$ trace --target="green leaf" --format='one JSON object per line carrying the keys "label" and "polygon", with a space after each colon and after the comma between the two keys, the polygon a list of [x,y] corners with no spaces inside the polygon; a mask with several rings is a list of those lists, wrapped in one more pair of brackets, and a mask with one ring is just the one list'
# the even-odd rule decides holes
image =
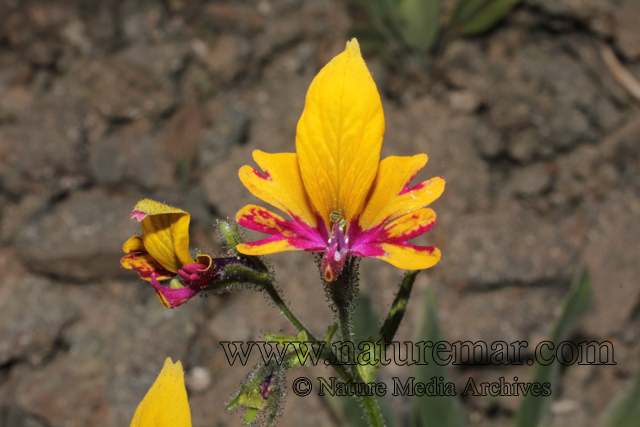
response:
{"label": "green leaf", "polygon": [[[554,325],[552,332],[548,340],[555,344],[567,340],[572,328],[580,317],[588,308],[591,300],[592,292],[591,279],[587,270],[581,270],[563,303],[562,310]],[[538,427],[544,418],[551,400],[551,396],[536,396],[529,394],[524,397],[515,419],[514,427]],[[557,361],[545,366],[537,364],[530,382],[545,383],[550,383],[552,390],[557,382],[560,365]],[[545,345],[540,352],[540,357],[550,361],[550,356],[555,352]]]}
{"label": "green leaf", "polygon": [[509,13],[510,11],[520,0],[494,0],[489,2],[476,13],[464,25],[460,34],[469,35],[481,33],[490,29]]}
{"label": "green leaf", "polygon": [[334,413],[339,420],[339,425],[347,427],[369,427],[369,422],[363,415],[363,411],[356,399],[352,397],[344,397],[332,396],[327,394],[326,397],[328,403]]}
{"label": "green leaf", "polygon": [[347,34],[347,39],[357,38],[362,52],[364,56],[374,54],[379,55],[384,53],[388,46],[386,37],[374,26],[370,24],[353,24]]}
{"label": "green leaf", "polygon": [[622,393],[612,400],[605,411],[601,427],[633,427],[637,426],[640,419],[640,372],[638,372],[634,381],[628,390]]}
{"label": "green leaf", "polygon": [[373,28],[387,41],[397,41],[398,33],[398,17],[399,9],[398,0],[352,0],[352,2],[361,6],[364,11],[368,14]]}
{"label": "green leaf", "polygon": [[450,24],[463,22],[468,20],[483,7],[493,0],[460,0],[456,5],[453,11]]}
{"label": "green leaf", "polygon": [[328,327],[324,337],[324,342],[328,344],[329,346],[332,341],[332,339],[336,332],[338,328],[338,324],[333,324]]}
{"label": "green leaf", "polygon": [[402,280],[399,291],[396,296],[385,321],[379,331],[378,338],[383,338],[388,342],[393,340],[406,311],[409,300],[415,279],[420,270],[408,270]]}
{"label": "green leaf", "polygon": [[251,424],[255,418],[258,413],[258,409],[253,408],[249,408],[246,413],[243,422],[246,425],[251,425]]}
{"label": "green leaf", "polygon": [[[465,425],[465,415],[458,399],[454,396],[413,396],[411,426],[461,427]],[[417,341],[428,341],[437,342],[443,339],[437,316],[437,305],[435,293],[432,289],[428,289],[426,295],[426,313],[421,333]],[[433,377],[439,378],[443,377],[445,384],[449,379],[447,368],[434,362],[431,357],[431,352],[427,352],[424,356],[425,360],[429,364],[416,364],[414,369],[415,381],[427,384],[432,381]]]}
{"label": "green leaf", "polygon": [[[353,324],[354,342],[356,350],[360,356],[359,344],[365,341],[374,342],[380,320],[373,307],[371,298],[366,294],[361,293],[359,297],[358,302],[353,315]],[[368,383],[374,380],[377,372],[377,366],[366,363],[358,363],[356,367],[364,381]],[[376,354],[372,353],[369,360],[375,360]]]}
{"label": "green leaf", "polygon": [[435,42],[438,31],[441,8],[441,4],[440,0],[403,0],[400,6],[399,13],[400,25],[399,29],[406,45],[414,51],[421,54],[427,54]]}
{"label": "green leaf", "polygon": [[265,333],[264,336],[266,341],[271,342],[275,342],[282,345],[285,347],[290,343],[295,343],[301,341],[296,337],[288,335],[278,335],[269,333]]}

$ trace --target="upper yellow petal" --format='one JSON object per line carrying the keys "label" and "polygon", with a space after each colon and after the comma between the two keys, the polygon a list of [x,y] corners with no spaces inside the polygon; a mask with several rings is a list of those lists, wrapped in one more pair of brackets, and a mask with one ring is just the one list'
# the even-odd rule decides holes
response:
{"label": "upper yellow petal", "polygon": [[269,154],[256,149],[253,153],[254,160],[264,172],[263,175],[250,166],[244,166],[240,169],[239,176],[242,182],[255,196],[285,212],[293,218],[297,217],[314,228],[316,220],[309,205],[299,169],[297,155],[293,153],[285,153]]}
{"label": "upper yellow petal", "polygon": [[385,125],[381,101],[374,82],[361,55],[358,42],[354,39],[348,42],[344,52],[337,56],[318,73],[307,92],[305,107],[297,128],[296,147],[301,176],[312,206],[329,225],[331,212],[337,211],[347,222],[362,211],[364,202],[376,174]]}
{"label": "upper yellow petal", "polygon": [[163,368],[156,380],[139,405],[129,427],[191,427],[191,416],[184,381],[183,369],[180,361],[173,364],[170,358],[167,358]]}
{"label": "upper yellow petal", "polygon": [[372,193],[359,220],[359,225],[365,230],[390,221],[401,216],[415,211],[428,205],[440,196],[444,190],[445,182],[441,177],[435,177],[411,188],[407,188],[411,180],[422,168],[427,162],[428,158],[426,154],[420,154],[409,157],[390,156],[380,162]]}
{"label": "upper yellow petal", "polygon": [[188,232],[190,219],[190,215],[184,211],[145,198],[135,206],[134,211],[141,212],[147,215],[142,221],[142,237],[145,248],[152,257],[168,270],[175,273],[184,265],[195,263],[189,252],[189,236]]}

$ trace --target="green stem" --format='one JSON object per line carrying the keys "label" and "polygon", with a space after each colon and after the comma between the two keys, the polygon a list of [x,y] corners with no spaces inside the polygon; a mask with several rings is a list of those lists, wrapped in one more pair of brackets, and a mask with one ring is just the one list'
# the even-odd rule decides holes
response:
{"label": "green stem", "polygon": [[[351,257],[347,261],[341,273],[334,281],[326,283],[333,303],[336,309],[338,317],[338,329],[341,343],[348,343],[352,342],[352,331],[351,316],[356,287],[355,258]],[[355,379],[360,379],[356,369],[354,369],[355,355],[349,352],[347,362],[349,364],[347,369]]]}
{"label": "green stem", "polygon": [[[346,266],[344,276],[341,275],[342,280],[337,280],[329,284],[332,296],[337,307],[339,315],[339,327],[344,340],[351,340],[350,317],[352,299],[349,301],[349,295],[352,295],[355,288],[355,282],[354,272],[355,264],[353,260],[349,260]],[[305,331],[310,341],[319,342],[313,335],[297,318],[282,299],[273,284],[271,280],[266,280],[256,284],[263,286],[271,298],[278,307],[299,331]],[[359,396],[363,408],[373,427],[384,427],[384,422],[379,410],[376,400],[373,396]],[[344,382],[364,382],[357,370],[350,372],[342,365],[337,363],[338,361],[337,356],[328,348],[323,354],[323,358],[331,360],[333,367]]]}
{"label": "green stem", "polygon": [[[307,333],[309,340],[315,343],[320,342],[297,318],[282,299],[270,280],[261,284],[275,303],[285,315],[299,331],[304,331]],[[356,379],[341,365],[339,364],[336,356],[331,350],[327,349],[325,353],[323,353],[323,358],[328,359],[332,361],[332,366],[345,382],[355,382]]]}
{"label": "green stem", "polygon": [[383,427],[385,424],[381,414],[379,410],[378,404],[373,396],[361,396],[360,399],[364,410],[370,422],[373,427]]}
{"label": "green stem", "polygon": [[305,331],[308,335],[311,340],[315,342],[318,341],[297,318],[282,299],[277,291],[273,285],[272,280],[267,280],[261,284],[274,302],[286,317],[291,321],[294,326],[299,331]]}

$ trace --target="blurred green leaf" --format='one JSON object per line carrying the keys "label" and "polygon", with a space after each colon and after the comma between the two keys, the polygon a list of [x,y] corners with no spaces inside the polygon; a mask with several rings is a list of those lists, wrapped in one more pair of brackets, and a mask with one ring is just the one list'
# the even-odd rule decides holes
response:
{"label": "blurred green leaf", "polygon": [[451,23],[456,23],[466,21],[473,17],[474,14],[488,3],[489,3],[493,0],[459,0],[454,9],[452,15],[451,19]]}
{"label": "blurred green leaf", "polygon": [[181,188],[188,188],[189,182],[191,171],[191,166],[189,160],[185,157],[181,155],[176,160],[175,174]]}
{"label": "blurred green leaf", "polygon": [[[591,301],[592,291],[591,277],[586,269],[578,274],[577,278],[564,301],[562,310],[554,325],[552,332],[548,340],[557,345],[568,338],[571,330],[579,318],[587,309]],[[529,394],[524,397],[515,419],[514,427],[538,427],[545,416],[552,396],[536,396]],[[551,390],[556,385],[558,374],[561,364],[556,361],[546,366],[537,364],[530,382],[551,383]],[[540,356],[548,361],[554,351],[545,346],[542,348]]]}
{"label": "blurred green leaf", "polygon": [[[371,298],[366,294],[360,294],[357,306],[354,312],[353,321],[353,326],[354,342],[356,350],[360,355],[358,345],[364,341],[375,342],[375,339],[380,321],[373,307]],[[376,375],[378,366],[366,363],[360,363],[356,366],[358,371],[365,382],[370,382],[374,380]],[[375,357],[375,352],[371,352],[370,356],[373,360]]]}
{"label": "blurred green leaf", "polygon": [[399,9],[399,16],[401,23],[399,29],[403,37],[405,44],[414,51],[423,54],[428,53],[435,41],[438,33],[441,5],[440,0],[403,0]]}
{"label": "blurred green leaf", "polygon": [[638,372],[632,385],[626,392],[622,393],[612,400],[605,411],[601,427],[636,427],[640,419],[640,372]]}
{"label": "blurred green leaf", "polygon": [[359,24],[354,24],[349,30],[347,34],[348,39],[356,38],[358,41],[363,55],[376,54],[383,53],[388,46],[387,41],[383,34],[375,27],[371,25]]}
{"label": "blurred green leaf", "polygon": [[[465,415],[458,399],[454,396],[435,396],[423,397],[413,396],[413,402],[412,417],[410,425],[415,426],[461,427],[465,425]],[[435,292],[428,288],[426,295],[426,313],[421,333],[416,341],[428,341],[437,342],[443,339],[437,315],[437,304]],[[445,384],[449,379],[447,368],[432,361],[432,352],[425,352],[424,359],[429,364],[415,364],[414,374],[416,382],[429,383],[433,377],[439,378],[443,376]]]}
{"label": "blurred green leaf", "polygon": [[379,317],[375,311],[370,297],[366,294],[360,293],[356,307],[353,316],[353,324],[354,342],[356,346],[361,342],[367,340],[374,340],[378,332],[380,322]]}
{"label": "blurred green leaf", "polygon": [[476,13],[466,24],[463,29],[461,34],[468,35],[481,33],[490,29],[491,28],[507,15],[507,13],[521,0],[495,0],[490,2]]}
{"label": "blurred green leaf", "polygon": [[398,0],[352,0],[353,3],[359,5],[368,15],[374,28],[382,37],[388,41],[392,41],[396,40],[399,34],[397,32],[397,22],[399,10],[399,5]]}
{"label": "blurred green leaf", "polygon": [[520,0],[460,0],[455,7],[449,24],[448,33],[449,39],[457,36],[478,34],[488,30],[497,24]]}
{"label": "blurred green leaf", "polygon": [[351,397],[340,397],[327,394],[325,397],[329,405],[336,416],[339,420],[339,425],[347,427],[369,427],[370,425],[368,420],[363,416],[363,412],[361,407],[355,398]]}

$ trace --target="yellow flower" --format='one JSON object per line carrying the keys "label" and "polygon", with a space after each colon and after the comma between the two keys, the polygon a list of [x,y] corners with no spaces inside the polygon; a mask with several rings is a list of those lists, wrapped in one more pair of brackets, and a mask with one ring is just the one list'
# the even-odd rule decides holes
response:
{"label": "yellow flower", "polygon": [[166,279],[176,275],[182,266],[195,263],[189,252],[189,237],[188,232],[190,216],[187,212],[148,199],[144,199],[137,203],[130,217],[142,222],[142,236],[138,235],[129,239],[123,247],[123,251],[130,255],[124,256],[121,262],[125,268],[136,270],[144,280],[151,281],[151,274],[156,273],[156,280]]}
{"label": "yellow flower", "polygon": [[326,281],[333,281],[340,272],[348,256],[363,256],[379,258],[403,269],[421,269],[431,267],[440,260],[441,254],[437,248],[412,245],[406,242],[426,232],[435,224],[436,216],[432,210],[425,207],[440,196],[444,189],[444,178],[436,177],[411,187],[409,183],[428,161],[425,153],[409,157],[392,156],[380,161],[380,153],[385,126],[381,101],[373,79],[362,58],[357,40],[347,42],[346,49],[321,70],[312,83],[307,94],[305,107],[297,128],[296,153],[269,154],[256,150],[253,154],[255,162],[263,169],[261,173],[249,166],[241,167],[239,175],[244,185],[256,196],[288,214],[292,222],[259,206],[249,204],[239,211],[235,220],[241,225],[273,236],[237,246],[239,251],[248,255],[260,255],[293,250],[324,252],[322,268]]}
{"label": "yellow flower", "polygon": [[[121,265],[126,268],[136,270],[141,278],[151,282],[162,304],[168,308],[174,308],[182,304],[206,287],[211,283],[213,277],[218,271],[212,267],[212,258],[204,254],[199,255],[196,262],[191,256],[189,250],[189,236],[188,232],[190,216],[187,212],[145,198],[136,204],[130,217],[142,222],[142,235],[133,236],[124,244],[123,249],[126,255],[121,259]],[[171,278],[180,275],[184,283],[173,280],[171,288],[160,285],[157,281]]]}
{"label": "yellow flower", "polygon": [[139,405],[129,427],[191,427],[191,417],[184,380],[183,368],[180,361],[173,364],[170,358],[167,358],[163,368],[156,380]]}

